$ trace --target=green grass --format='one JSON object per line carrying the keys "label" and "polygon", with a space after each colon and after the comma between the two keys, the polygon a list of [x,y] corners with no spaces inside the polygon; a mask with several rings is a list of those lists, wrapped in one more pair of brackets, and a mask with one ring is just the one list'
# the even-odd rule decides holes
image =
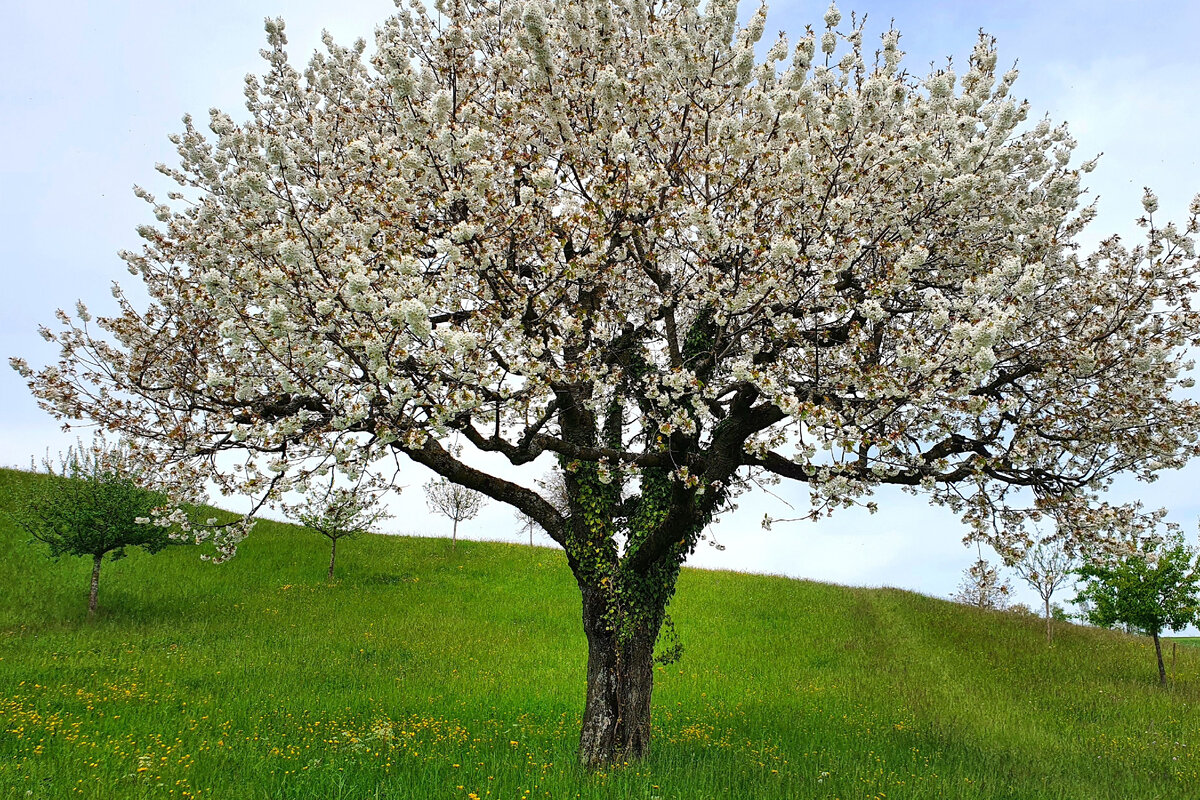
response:
{"label": "green grass", "polygon": [[[104,564],[97,621],[86,622],[87,564],[81,559],[51,562],[0,513],[0,798],[309,798],[317,800],[424,798],[681,798],[1185,798],[1200,786],[1200,652],[1180,646],[1170,688],[1157,688],[1152,646],[1142,638],[1064,625],[1047,648],[1040,619],[974,611],[922,595],[717,572],[685,570],[672,611],[685,651],[682,661],[656,671],[653,753],[646,761],[600,774],[585,773],[573,763],[583,692],[584,651],[578,594],[561,555],[553,550],[495,544],[414,538],[364,537],[339,547],[338,582],[326,584],[327,551],[323,539],[264,521],[232,562],[218,566],[201,562],[194,547]],[[31,476],[0,470],[0,509],[14,483]]]}

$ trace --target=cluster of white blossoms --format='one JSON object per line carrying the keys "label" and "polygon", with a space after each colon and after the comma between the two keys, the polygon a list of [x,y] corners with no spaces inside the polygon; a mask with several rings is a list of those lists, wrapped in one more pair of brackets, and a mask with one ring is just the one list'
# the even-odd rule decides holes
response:
{"label": "cluster of white blossoms", "polygon": [[[881,482],[901,483],[954,506],[984,534],[997,518],[1007,536],[1040,511],[1078,513],[1119,470],[1145,477],[1197,453],[1198,409],[1175,394],[1196,336],[1194,246],[1198,205],[1184,227],[1156,225],[1154,194],[1144,196],[1149,244],[1129,250],[1114,238],[1084,258],[1072,242],[1094,211],[1080,204],[1082,176],[1093,164],[1071,165],[1073,141],[1064,126],[1028,122],[1028,105],[1011,96],[1016,71],[998,73],[995,42],[981,35],[961,75],[948,65],[919,80],[901,69],[900,35],[889,29],[872,61],[861,28],[830,5],[822,33],[776,42],[761,62],[753,54],[766,25],[764,8],[739,29],[734,0],[440,2],[436,14],[407,5],[377,30],[375,56],[328,41],[301,72],[288,64],[282,21],[268,22],[267,74],[247,80],[247,119],[212,111],[207,135],[186,117],[176,167],[160,167],[191,201],[152,205],[159,225],[140,228],[145,247],[122,256],[148,289],[154,305],[101,321],[105,340],[74,324],[51,335],[65,348],[62,364],[36,372],[19,363],[46,408],[148,437],[165,453],[218,473],[213,453],[238,447],[278,460],[273,478],[249,466],[230,488],[281,491],[314,463],[360,469],[387,448],[399,448],[446,475],[518,504],[534,502],[502,480],[488,486],[439,443],[454,435],[521,465],[545,451],[600,464],[608,481],[618,465],[687,467],[687,490],[732,484],[754,469],[807,481],[819,508],[855,502]],[[1012,513],[1009,496],[1032,489],[1039,508]]]}

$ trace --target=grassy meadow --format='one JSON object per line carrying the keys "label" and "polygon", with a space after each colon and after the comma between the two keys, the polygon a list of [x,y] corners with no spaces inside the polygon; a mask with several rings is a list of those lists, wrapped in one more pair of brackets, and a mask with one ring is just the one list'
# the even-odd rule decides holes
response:
{"label": "grassy meadow", "polygon": [[[561,554],[546,548],[471,542],[375,536],[342,543],[336,582],[326,583],[326,540],[285,525],[263,522],[230,563],[211,566],[190,546],[104,564],[97,620],[85,618],[89,565],[83,558],[53,562],[0,512],[0,799],[13,798],[422,799],[636,798],[641,800],[743,798],[1180,798],[1200,796],[1200,649],[1179,646],[1168,689],[1160,690],[1148,639],[1061,624],[1049,648],[1039,618],[973,611],[941,600],[892,589],[860,589],[724,572],[685,570],[671,611],[685,650],[681,662],[656,668],[653,753],[646,761],[603,773],[586,773],[573,762],[583,698],[584,647],[578,595]],[[11,486],[32,476],[0,470],[0,510],[11,501]]]}

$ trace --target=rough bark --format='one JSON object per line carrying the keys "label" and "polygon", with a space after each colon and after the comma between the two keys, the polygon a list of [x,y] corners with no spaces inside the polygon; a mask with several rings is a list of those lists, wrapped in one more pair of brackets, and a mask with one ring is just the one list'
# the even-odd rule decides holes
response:
{"label": "rough bark", "polygon": [[1164,662],[1162,654],[1161,643],[1158,631],[1152,633],[1157,659],[1159,673],[1160,685],[1166,687],[1166,674]]}
{"label": "rough bark", "polygon": [[94,555],[88,606],[88,612],[89,618],[94,617],[97,609],[99,580],[103,553]]}
{"label": "rough bark", "polygon": [[336,554],[337,538],[331,538],[331,557],[328,572],[328,580],[331,581],[334,579],[334,575]]}
{"label": "rough bark", "polygon": [[604,614],[604,603],[589,599],[585,592],[583,610],[584,626],[588,641],[587,689],[579,749],[580,763],[587,768],[598,768],[613,764],[621,764],[645,757],[650,750],[651,697],[653,685],[653,651],[658,629],[639,628],[622,636],[611,630]]}

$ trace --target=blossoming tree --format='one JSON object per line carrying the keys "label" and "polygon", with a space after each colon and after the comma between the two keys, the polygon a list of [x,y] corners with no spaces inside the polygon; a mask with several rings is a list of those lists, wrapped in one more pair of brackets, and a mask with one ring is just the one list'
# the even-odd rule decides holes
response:
{"label": "blossoming tree", "polygon": [[429,510],[446,517],[452,521],[452,549],[456,549],[457,527],[460,522],[472,519],[478,514],[484,502],[484,496],[476,491],[444,478],[427,481],[423,488]]}
{"label": "blossoming tree", "polygon": [[1052,642],[1052,626],[1053,614],[1051,599],[1055,591],[1069,581],[1078,566],[1074,554],[1070,552],[1063,541],[1042,541],[1029,549],[1011,565],[1019,578],[1036,591],[1043,602],[1047,644]]}
{"label": "blossoming tree", "polygon": [[329,486],[322,492],[314,492],[300,503],[289,509],[294,518],[303,526],[323,536],[331,542],[331,554],[327,576],[328,581],[334,581],[338,541],[371,532],[376,524],[390,516],[380,504],[380,495],[362,486],[345,487]]}
{"label": "blossoming tree", "polygon": [[981,556],[964,571],[963,577],[952,599],[956,602],[988,610],[1003,610],[1008,607],[1009,597],[1012,592],[1012,586],[1000,574],[998,569]]}
{"label": "blossoming tree", "polygon": [[[975,535],[998,545],[1027,538],[1026,523],[1047,513],[1073,538],[1136,517],[1098,497],[1117,472],[1146,478],[1197,453],[1198,406],[1176,395],[1198,329],[1194,245],[1200,199],[1181,226],[1162,224],[1147,190],[1144,243],[1130,248],[1113,236],[1088,255],[1074,241],[1094,212],[1081,202],[1081,174],[1066,127],[1027,121],[1028,106],[1010,95],[1016,71],[998,72],[994,41],[980,37],[961,75],[948,66],[920,79],[902,70],[898,32],[889,29],[872,57],[861,24],[830,6],[821,32],[776,41],[757,59],[765,9],[739,27],[735,0],[438,1],[437,12],[406,6],[377,30],[375,52],[328,42],[302,72],[288,65],[282,21],[267,21],[266,75],[246,80],[247,120],[213,110],[206,133],[185,117],[177,166],[158,168],[180,185],[163,203],[142,190],[159,223],[140,228],[144,249],[122,255],[152,299],[142,310],[115,288],[120,314],[90,324],[86,307],[45,335],[63,348],[59,363],[39,370],[15,361],[44,407],[63,418],[88,418],[142,440],[184,476],[213,478],[229,490],[276,495],[333,466],[354,474],[385,453],[401,453],[448,480],[520,509],[561,545],[580,589],[589,656],[580,756],[590,766],[637,757],[649,746],[653,647],[682,562],[750,475],[766,473],[808,484],[815,515],[867,500],[876,486],[897,484],[957,510]],[[548,453],[560,460],[570,501],[565,514],[514,471]],[[471,449],[506,459],[514,472],[479,469]],[[248,453],[235,470],[222,452]]]}

